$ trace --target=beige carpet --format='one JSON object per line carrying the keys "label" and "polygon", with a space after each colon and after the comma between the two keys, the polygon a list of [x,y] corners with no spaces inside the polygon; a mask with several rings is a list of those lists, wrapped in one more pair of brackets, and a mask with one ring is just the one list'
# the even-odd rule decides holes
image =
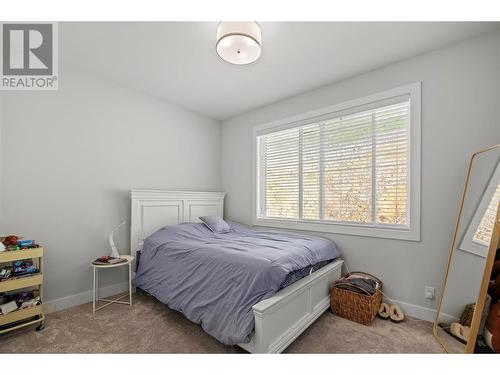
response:
{"label": "beige carpet", "polygon": [[[92,305],[87,304],[47,315],[47,324],[45,330],[37,333],[33,327],[0,335],[0,352],[5,353],[246,353],[237,347],[223,345],[204,332],[199,326],[189,321],[181,314],[170,309],[151,297],[139,294],[134,296],[134,303],[132,307],[114,304],[92,315]],[[398,324],[376,318],[372,326],[367,327],[335,316],[328,310],[287,348],[286,353],[443,353],[442,349],[432,336],[430,323],[421,321],[406,321]]]}

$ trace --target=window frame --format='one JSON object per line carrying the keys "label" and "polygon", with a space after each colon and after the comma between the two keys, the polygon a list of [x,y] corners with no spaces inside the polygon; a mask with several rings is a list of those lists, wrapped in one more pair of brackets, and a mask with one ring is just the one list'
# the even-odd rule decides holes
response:
{"label": "window frame", "polygon": [[[421,189],[421,81],[410,84],[319,109],[254,127],[252,141],[252,212],[252,224],[258,226],[322,232],[413,241],[420,241]],[[296,127],[319,121],[324,118],[358,112],[371,108],[384,105],[384,103],[406,95],[410,97],[410,121],[408,139],[409,152],[408,165],[409,176],[408,197],[408,213],[409,225],[405,227],[375,224],[367,224],[332,222],[317,220],[309,220],[266,218],[259,217],[259,195],[262,188],[259,183],[257,140],[258,136],[267,133]]]}

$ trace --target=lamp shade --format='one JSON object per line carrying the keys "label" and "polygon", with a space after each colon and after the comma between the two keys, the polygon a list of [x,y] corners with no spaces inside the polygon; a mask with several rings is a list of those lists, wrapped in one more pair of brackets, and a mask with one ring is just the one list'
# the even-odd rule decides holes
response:
{"label": "lamp shade", "polygon": [[230,63],[238,65],[242,65],[251,63],[257,60],[261,54],[262,38],[260,26],[255,22],[220,22],[217,28],[217,42],[216,47],[217,53],[221,59]]}

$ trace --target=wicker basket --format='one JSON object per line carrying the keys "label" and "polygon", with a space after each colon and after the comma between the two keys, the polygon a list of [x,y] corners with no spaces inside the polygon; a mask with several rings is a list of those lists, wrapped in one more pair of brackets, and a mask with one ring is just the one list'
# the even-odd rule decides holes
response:
{"label": "wicker basket", "polygon": [[333,313],[341,317],[366,325],[371,325],[377,313],[382,300],[382,295],[381,291],[382,287],[382,283],[378,278],[366,273],[354,272],[350,274],[361,274],[369,276],[373,278],[379,282],[380,286],[376,291],[374,295],[359,293],[343,289],[334,286],[331,290],[331,300],[330,305]]}
{"label": "wicker basket", "polygon": [[474,312],[475,308],[475,303],[471,303],[466,305],[463,312],[462,312],[459,323],[464,326],[466,326],[470,327],[471,325]]}

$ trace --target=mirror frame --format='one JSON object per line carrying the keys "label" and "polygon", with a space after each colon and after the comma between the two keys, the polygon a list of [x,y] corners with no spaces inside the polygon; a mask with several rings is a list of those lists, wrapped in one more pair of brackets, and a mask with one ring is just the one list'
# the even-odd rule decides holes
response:
{"label": "mirror frame", "polygon": [[[486,258],[485,266],[477,299],[472,319],[470,330],[470,334],[465,347],[464,353],[473,353],[474,351],[480,324],[486,298],[487,289],[500,236],[500,203],[499,203],[488,250]],[[500,148],[500,144],[498,144],[473,153],[471,156],[468,163],[465,181],[451,243],[443,281],[441,287],[441,292],[437,307],[433,328],[433,335],[447,353],[450,353],[446,344],[440,337],[438,333],[439,328],[438,323],[444,297],[451,264],[455,248],[457,237],[461,222],[461,218],[472,169],[474,159],[479,155]]]}

